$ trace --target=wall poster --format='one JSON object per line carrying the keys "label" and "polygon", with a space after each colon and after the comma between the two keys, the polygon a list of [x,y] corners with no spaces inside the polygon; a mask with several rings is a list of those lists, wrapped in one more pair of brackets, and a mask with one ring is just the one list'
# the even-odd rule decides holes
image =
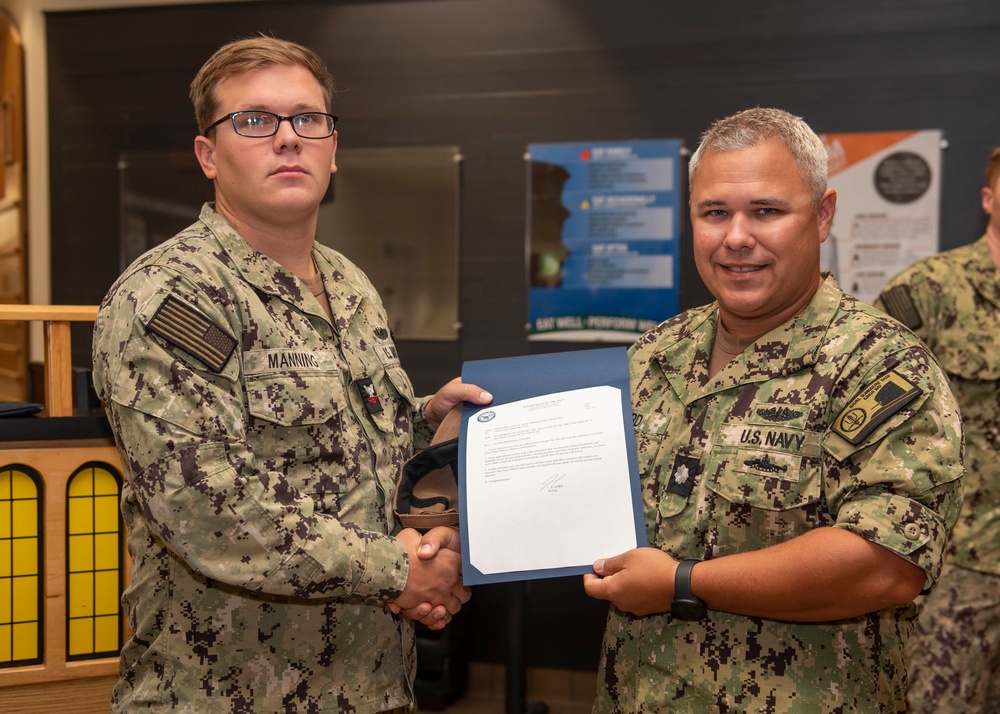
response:
{"label": "wall poster", "polygon": [[529,282],[529,340],[629,342],[678,311],[680,139],[577,143],[533,144],[528,146],[528,214],[527,237]]}
{"label": "wall poster", "polygon": [[821,134],[829,156],[829,186],[838,192],[837,209],[829,237],[822,247],[821,269],[831,271],[845,291],[871,303],[888,280],[915,261],[938,252],[943,133],[939,130],[864,133]]}

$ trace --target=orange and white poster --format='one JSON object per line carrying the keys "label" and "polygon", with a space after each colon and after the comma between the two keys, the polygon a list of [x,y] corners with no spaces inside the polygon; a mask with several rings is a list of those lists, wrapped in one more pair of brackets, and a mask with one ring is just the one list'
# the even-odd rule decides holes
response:
{"label": "orange and white poster", "polygon": [[939,223],[943,135],[940,130],[821,134],[829,156],[829,184],[838,194],[836,214],[830,234],[822,248],[821,263],[823,270],[832,272],[845,291],[869,302],[875,299],[886,282],[910,264],[939,250]]}

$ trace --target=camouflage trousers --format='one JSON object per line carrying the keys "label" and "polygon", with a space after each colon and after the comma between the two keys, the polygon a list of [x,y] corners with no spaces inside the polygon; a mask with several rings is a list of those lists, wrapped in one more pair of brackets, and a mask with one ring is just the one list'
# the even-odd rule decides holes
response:
{"label": "camouflage trousers", "polygon": [[909,679],[908,710],[911,714],[1000,714],[1000,576],[986,574],[954,566],[946,563],[934,589],[918,603],[920,609],[915,630],[906,647],[907,666]]}

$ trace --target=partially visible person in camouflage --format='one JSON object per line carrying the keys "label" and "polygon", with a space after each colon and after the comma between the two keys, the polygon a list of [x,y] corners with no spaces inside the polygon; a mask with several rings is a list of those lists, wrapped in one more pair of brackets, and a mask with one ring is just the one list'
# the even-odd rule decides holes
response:
{"label": "partially visible person in camouflage", "polygon": [[412,709],[415,648],[411,618],[441,628],[470,596],[461,582],[456,533],[447,527],[422,535],[394,525],[391,508],[396,472],[415,449],[425,447],[444,416],[464,399],[487,404],[490,396],[455,379],[430,398],[417,398],[398,358],[381,300],[365,275],[341,254],[314,241],[319,207],[336,167],[336,118],[329,114],[334,83],[321,59],[304,46],[264,36],[226,44],[205,63],[190,87],[200,133],[193,146],[205,176],[214,182],[216,202],[205,205],[197,222],[136,261],[112,286],[97,316],[94,337],[95,382],[109,415],[125,470],[121,505],[132,559],[131,579],[123,598],[132,633],[120,656],[120,678],[111,697],[114,712],[351,712],[359,714]]}
{"label": "partially visible person in camouflage", "polygon": [[966,441],[965,503],[945,556],[945,563],[936,588],[920,600],[916,634],[906,647],[910,677],[909,708],[913,713],[942,714],[1000,713],[1000,272],[1000,146],[991,154],[980,199],[988,221],[985,235],[970,245],[941,253],[913,264],[889,282],[875,304],[914,330],[934,353],[947,374],[961,411]]}
{"label": "partially visible person in camouflage", "polygon": [[632,397],[649,546],[597,561],[583,584],[589,595],[611,601],[594,712],[688,712],[846,713],[905,712],[906,678],[902,652],[915,615],[914,599],[937,579],[947,538],[961,507],[962,439],[958,410],[946,378],[923,343],[883,313],[843,293],[832,276],[820,273],[819,255],[834,215],[837,194],[827,187],[826,153],[822,142],[802,120],[781,110],[756,108],[719,120],[706,132],[690,163],[690,207],[696,268],[717,301],[671,318],[639,339],[630,351]]}

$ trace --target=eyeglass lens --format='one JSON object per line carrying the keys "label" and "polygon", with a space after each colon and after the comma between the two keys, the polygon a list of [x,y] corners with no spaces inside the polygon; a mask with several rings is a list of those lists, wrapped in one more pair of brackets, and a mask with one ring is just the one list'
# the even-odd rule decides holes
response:
{"label": "eyeglass lens", "polygon": [[330,115],[319,113],[304,113],[295,115],[291,117],[283,117],[267,112],[252,111],[248,112],[238,112],[233,115],[234,128],[238,134],[250,137],[265,137],[273,135],[277,132],[279,120],[288,118],[297,135],[306,138],[326,138],[332,134],[334,127],[334,120]]}

